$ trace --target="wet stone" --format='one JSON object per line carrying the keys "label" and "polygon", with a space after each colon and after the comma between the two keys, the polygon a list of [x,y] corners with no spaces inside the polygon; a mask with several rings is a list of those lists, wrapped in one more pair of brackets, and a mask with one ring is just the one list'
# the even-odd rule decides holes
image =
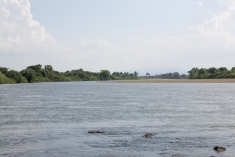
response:
{"label": "wet stone", "polygon": [[92,131],[88,131],[88,133],[93,134],[97,133],[98,134],[104,133],[104,131],[96,130],[90,130]]}
{"label": "wet stone", "polygon": [[226,151],[226,148],[218,146],[215,146],[214,149],[215,150],[219,152],[221,152]]}
{"label": "wet stone", "polygon": [[143,136],[146,137],[151,137],[155,135],[151,133],[147,133]]}

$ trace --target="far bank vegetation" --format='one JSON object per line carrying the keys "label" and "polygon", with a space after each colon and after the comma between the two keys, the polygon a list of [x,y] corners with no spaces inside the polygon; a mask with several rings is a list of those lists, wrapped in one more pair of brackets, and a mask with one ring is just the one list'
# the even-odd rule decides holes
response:
{"label": "far bank vegetation", "polygon": [[37,65],[28,66],[27,68],[20,71],[10,70],[9,69],[4,67],[0,67],[0,84],[26,83],[45,82],[55,82],[76,81],[93,81],[114,80],[131,80],[138,79],[138,73],[135,71],[134,73],[122,72],[114,72],[111,74],[109,70],[102,70],[99,72],[95,72],[85,71],[82,69],[78,69],[69,71],[61,72],[54,70],[52,66],[50,65],[46,65],[43,67],[39,64]]}
{"label": "far bank vegetation", "polygon": [[148,79],[187,79],[188,77],[189,76],[185,74],[181,74],[181,76],[178,72],[174,72],[172,73],[158,74],[152,76],[148,73],[146,73],[146,76],[142,77],[143,79],[147,78]]}
{"label": "far bank vegetation", "polygon": [[200,69],[196,68],[192,68],[189,72],[188,70],[189,75],[189,79],[224,79],[235,78],[235,67],[231,68],[231,70],[229,70],[225,67],[215,68],[216,67],[212,67],[207,69],[206,68],[202,68]]}

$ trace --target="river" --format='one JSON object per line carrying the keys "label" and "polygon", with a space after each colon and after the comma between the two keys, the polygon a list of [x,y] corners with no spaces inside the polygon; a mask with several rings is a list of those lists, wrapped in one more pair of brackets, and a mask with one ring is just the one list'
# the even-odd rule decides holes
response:
{"label": "river", "polygon": [[[192,156],[199,157],[232,157],[235,153],[235,84],[227,83],[222,84],[218,83],[191,83],[177,84],[171,83],[167,84],[155,83],[112,83],[90,82],[67,82],[63,83],[42,83],[28,84],[0,85],[0,156],[7,157],[30,157],[34,156],[41,157],[47,156],[54,157],[147,157],[153,156],[156,157],[188,157]],[[228,148],[225,152],[218,153],[212,149],[217,145]],[[101,134],[88,134],[89,130],[100,130],[105,132]],[[149,138],[143,137],[147,133],[152,133],[155,135]]]}

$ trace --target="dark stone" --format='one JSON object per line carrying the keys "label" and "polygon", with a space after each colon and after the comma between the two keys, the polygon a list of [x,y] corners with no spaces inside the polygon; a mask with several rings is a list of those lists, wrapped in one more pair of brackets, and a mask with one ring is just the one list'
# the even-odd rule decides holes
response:
{"label": "dark stone", "polygon": [[104,131],[96,130],[92,130],[90,131],[87,132],[91,134],[98,133],[104,133]]}
{"label": "dark stone", "polygon": [[151,133],[147,133],[143,136],[146,137],[150,137],[155,136]]}
{"label": "dark stone", "polygon": [[218,146],[215,146],[214,149],[215,150],[219,152],[226,151],[226,148]]}

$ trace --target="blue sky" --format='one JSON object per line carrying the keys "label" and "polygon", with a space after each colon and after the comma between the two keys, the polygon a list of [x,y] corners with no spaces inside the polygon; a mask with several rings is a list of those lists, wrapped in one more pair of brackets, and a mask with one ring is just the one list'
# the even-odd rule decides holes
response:
{"label": "blue sky", "polygon": [[45,1],[47,0],[30,0],[31,6],[31,11],[35,19],[41,23],[53,37],[62,42],[70,45],[72,41],[76,42],[85,38],[99,38],[114,41],[119,41],[132,36],[145,36],[149,37],[156,36],[163,38],[167,36],[184,34],[188,27],[200,24],[210,17],[213,14],[223,10],[222,8],[227,9],[223,6],[219,7],[217,3],[206,3],[203,5],[198,5],[196,1],[190,1],[182,0],[177,1],[173,0],[166,1],[146,0],[148,1],[138,0],[102,0],[98,1],[92,0],[81,1],[75,0],[69,0],[68,2],[55,0]]}
{"label": "blue sky", "polygon": [[50,64],[57,70],[62,71],[81,68],[91,71],[98,71],[102,69],[108,69],[112,71],[121,71],[153,67],[168,67],[175,68],[179,67],[189,71],[193,67],[205,68],[226,66],[228,68],[235,66],[234,62],[235,58],[235,18],[234,14],[235,8],[235,2],[230,0],[176,0],[159,1],[153,0],[71,0],[66,1],[58,0],[0,0],[0,66],[8,67],[12,69],[20,70],[30,65],[39,64],[45,65]]}

